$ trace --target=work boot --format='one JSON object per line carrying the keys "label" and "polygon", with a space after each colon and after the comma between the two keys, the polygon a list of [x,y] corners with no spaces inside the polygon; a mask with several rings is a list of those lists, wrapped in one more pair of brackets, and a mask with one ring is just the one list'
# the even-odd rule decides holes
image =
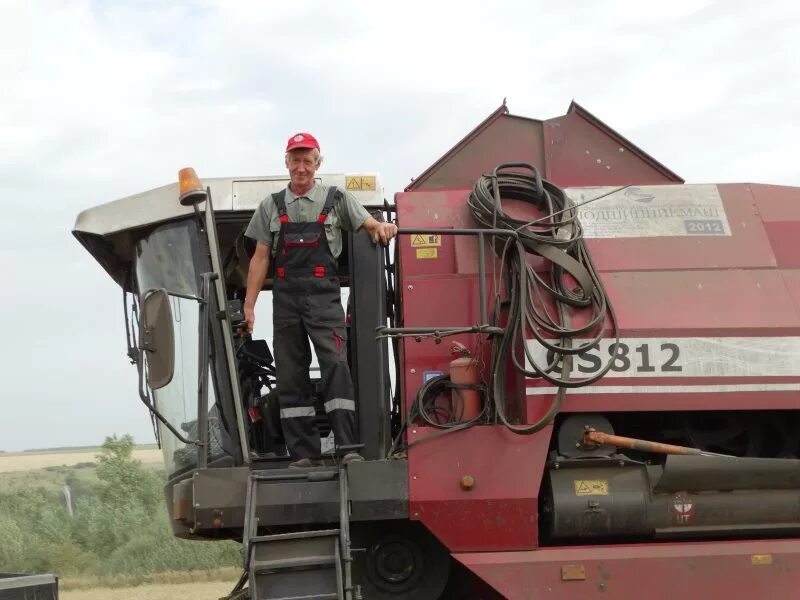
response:
{"label": "work boot", "polygon": [[352,462],[363,462],[364,458],[359,454],[355,452],[351,452],[344,455],[341,462],[343,466],[348,464]]}

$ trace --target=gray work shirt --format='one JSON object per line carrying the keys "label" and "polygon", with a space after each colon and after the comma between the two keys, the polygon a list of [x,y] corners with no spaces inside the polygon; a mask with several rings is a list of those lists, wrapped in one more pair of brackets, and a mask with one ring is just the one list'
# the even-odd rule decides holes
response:
{"label": "gray work shirt", "polygon": [[[335,202],[332,210],[328,215],[324,225],[328,243],[333,256],[338,258],[342,250],[342,230],[353,232],[359,229],[370,215],[351,193],[339,188],[342,194],[341,198]],[[259,204],[245,232],[246,236],[271,247],[273,256],[277,251],[277,236],[281,226],[277,209],[271,193]],[[318,183],[305,195],[296,196],[287,186],[285,200],[287,212],[290,222],[307,222],[316,220],[322,210],[330,186]]]}

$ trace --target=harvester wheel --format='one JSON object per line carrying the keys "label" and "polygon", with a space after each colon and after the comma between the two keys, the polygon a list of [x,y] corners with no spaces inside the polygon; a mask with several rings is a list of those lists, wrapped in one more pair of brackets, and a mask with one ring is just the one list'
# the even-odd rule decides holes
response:
{"label": "harvester wheel", "polygon": [[414,522],[391,522],[373,523],[353,535],[353,554],[355,561],[355,582],[361,585],[362,595],[365,599],[388,600],[438,600],[447,584],[450,566],[449,552],[426,530]]}

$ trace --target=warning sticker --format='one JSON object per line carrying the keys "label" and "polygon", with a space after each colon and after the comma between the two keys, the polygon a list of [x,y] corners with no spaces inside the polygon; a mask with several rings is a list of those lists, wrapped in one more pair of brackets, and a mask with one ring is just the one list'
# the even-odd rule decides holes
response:
{"label": "warning sticker", "polygon": [[414,234],[411,239],[411,245],[416,248],[427,247],[441,247],[441,236],[438,234]]}
{"label": "warning sticker", "polygon": [[772,555],[768,554],[758,554],[754,555],[751,555],[751,565],[772,565],[773,563]]}
{"label": "warning sticker", "polygon": [[416,248],[416,259],[434,259],[438,257],[438,248]]}
{"label": "warning sticker", "polygon": [[375,176],[346,176],[346,189],[350,191],[375,191],[376,187],[376,180]]}
{"label": "warning sticker", "polygon": [[609,493],[608,480],[574,480],[575,495],[579,496],[608,495]]}
{"label": "warning sticker", "polygon": [[622,188],[606,187],[574,188],[565,191],[576,204],[587,203],[578,208],[579,219],[584,230],[584,236],[590,238],[623,238],[681,236],[730,236],[731,232],[722,200],[716,184],[686,185],[632,186]]}

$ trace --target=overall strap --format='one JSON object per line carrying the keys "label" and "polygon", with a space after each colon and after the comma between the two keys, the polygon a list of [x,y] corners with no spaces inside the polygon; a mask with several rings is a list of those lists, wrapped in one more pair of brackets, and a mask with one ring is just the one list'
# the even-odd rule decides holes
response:
{"label": "overall strap", "polygon": [[336,186],[331,186],[328,191],[325,203],[321,212],[317,219],[318,223],[324,223],[326,220],[328,215],[332,209],[336,200],[341,194]]}
{"label": "overall strap", "polygon": [[286,193],[286,189],[283,189],[277,193],[271,195],[278,211],[279,221],[283,224],[289,222],[288,214],[287,213],[285,199]]}

